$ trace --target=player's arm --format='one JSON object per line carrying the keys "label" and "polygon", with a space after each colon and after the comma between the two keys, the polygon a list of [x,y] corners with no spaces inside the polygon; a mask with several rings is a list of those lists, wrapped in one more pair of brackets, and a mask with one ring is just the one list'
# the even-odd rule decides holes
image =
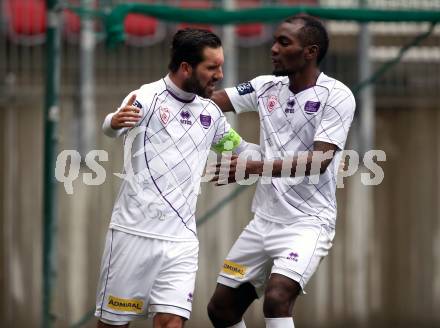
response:
{"label": "player's arm", "polygon": [[257,161],[251,160],[247,160],[241,164],[238,157],[232,157],[229,164],[230,168],[226,176],[222,176],[220,170],[222,163],[216,164],[215,175],[211,181],[219,181],[223,184],[236,182],[236,177],[239,170],[244,170],[244,175],[240,174],[237,176],[243,176],[247,178],[251,175],[265,176],[270,177],[294,177],[315,175],[324,173],[331,162],[339,146],[326,142],[316,141],[314,144],[314,150],[309,152],[304,152],[299,155],[277,160],[261,160]]}
{"label": "player's arm", "polygon": [[[335,154],[339,147],[330,143],[319,141],[315,141],[313,145],[313,151],[305,152],[298,156],[290,157],[280,160],[274,160],[273,163],[258,163],[257,168],[253,168],[251,163],[249,170],[253,169],[261,172],[260,176],[285,177],[289,177],[308,176],[318,174],[323,174],[333,159]],[[266,170],[269,172],[264,172],[262,164],[270,168],[272,165],[272,169]],[[300,170],[297,168],[303,168]]]}
{"label": "player's arm", "polygon": [[215,102],[220,108],[223,112],[235,112],[235,110],[229,97],[225,90],[220,90],[214,92],[211,98],[211,100]]}
{"label": "player's arm", "polygon": [[103,132],[108,136],[114,138],[118,137],[131,128],[142,118],[140,111],[139,105],[136,105],[136,93],[131,93],[123,102],[116,112],[108,114],[105,119],[102,126]]}

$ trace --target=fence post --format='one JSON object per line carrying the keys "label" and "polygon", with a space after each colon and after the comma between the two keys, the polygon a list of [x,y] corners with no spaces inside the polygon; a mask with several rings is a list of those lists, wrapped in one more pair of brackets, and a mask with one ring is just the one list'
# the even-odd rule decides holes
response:
{"label": "fence post", "polygon": [[60,9],[58,0],[46,0],[47,14],[46,64],[46,79],[44,124],[45,128],[44,141],[44,161],[43,222],[43,278],[42,327],[47,328],[51,327],[54,319],[51,313],[52,298],[54,282],[56,277],[56,257],[54,249],[56,233],[56,199],[56,182],[54,173],[57,145],[57,127],[59,119],[59,110],[58,103],[60,83]]}

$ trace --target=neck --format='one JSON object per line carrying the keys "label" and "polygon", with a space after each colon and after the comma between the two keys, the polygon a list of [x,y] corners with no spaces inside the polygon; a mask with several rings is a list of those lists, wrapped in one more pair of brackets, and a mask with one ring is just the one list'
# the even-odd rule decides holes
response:
{"label": "neck", "polygon": [[175,86],[182,90],[183,85],[183,81],[178,77],[176,73],[170,72],[169,71],[168,77],[173,83]]}
{"label": "neck", "polygon": [[195,97],[194,93],[187,92],[183,90],[183,81],[177,74],[170,72],[164,79],[168,90],[174,98],[184,102],[192,101]]}
{"label": "neck", "polygon": [[293,93],[297,93],[314,86],[315,85],[320,74],[321,73],[318,67],[311,67],[309,68],[291,75],[289,75],[289,88]]}

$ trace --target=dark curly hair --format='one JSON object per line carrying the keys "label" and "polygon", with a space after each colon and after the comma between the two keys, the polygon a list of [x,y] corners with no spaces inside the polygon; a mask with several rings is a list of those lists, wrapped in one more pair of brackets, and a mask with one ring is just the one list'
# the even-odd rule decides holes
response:
{"label": "dark curly hair", "polygon": [[172,40],[171,53],[171,58],[168,67],[171,72],[175,73],[179,69],[181,62],[187,62],[193,67],[195,67],[204,60],[203,55],[203,51],[206,47],[215,48],[221,47],[221,40],[217,35],[207,30],[188,28],[177,31]]}
{"label": "dark curly hair", "polygon": [[314,17],[307,15],[303,14],[299,14],[288,18],[283,22],[292,23],[296,21],[301,21],[305,24],[301,29],[299,35],[300,40],[304,46],[313,45],[317,45],[319,49],[317,59],[318,64],[322,61],[326,54],[329,46],[329,38],[328,33],[321,21]]}

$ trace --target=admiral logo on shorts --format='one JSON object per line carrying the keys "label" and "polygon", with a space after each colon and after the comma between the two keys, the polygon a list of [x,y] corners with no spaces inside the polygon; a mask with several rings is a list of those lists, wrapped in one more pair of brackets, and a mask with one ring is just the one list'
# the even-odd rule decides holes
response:
{"label": "admiral logo on shorts", "polygon": [[249,82],[245,82],[236,86],[237,92],[238,90],[239,95],[243,95],[251,93],[255,91],[251,83]]}
{"label": "admiral logo on shorts", "polygon": [[237,263],[226,260],[224,262],[222,271],[226,273],[236,277],[243,278],[245,275],[246,271],[246,267]]}
{"label": "admiral logo on shorts", "polygon": [[190,292],[188,295],[187,302],[188,302],[192,303],[193,301],[193,294]]}
{"label": "admiral logo on shorts", "polygon": [[114,310],[126,312],[142,313],[142,310],[144,302],[142,300],[118,298],[113,296],[109,296],[108,307]]}

